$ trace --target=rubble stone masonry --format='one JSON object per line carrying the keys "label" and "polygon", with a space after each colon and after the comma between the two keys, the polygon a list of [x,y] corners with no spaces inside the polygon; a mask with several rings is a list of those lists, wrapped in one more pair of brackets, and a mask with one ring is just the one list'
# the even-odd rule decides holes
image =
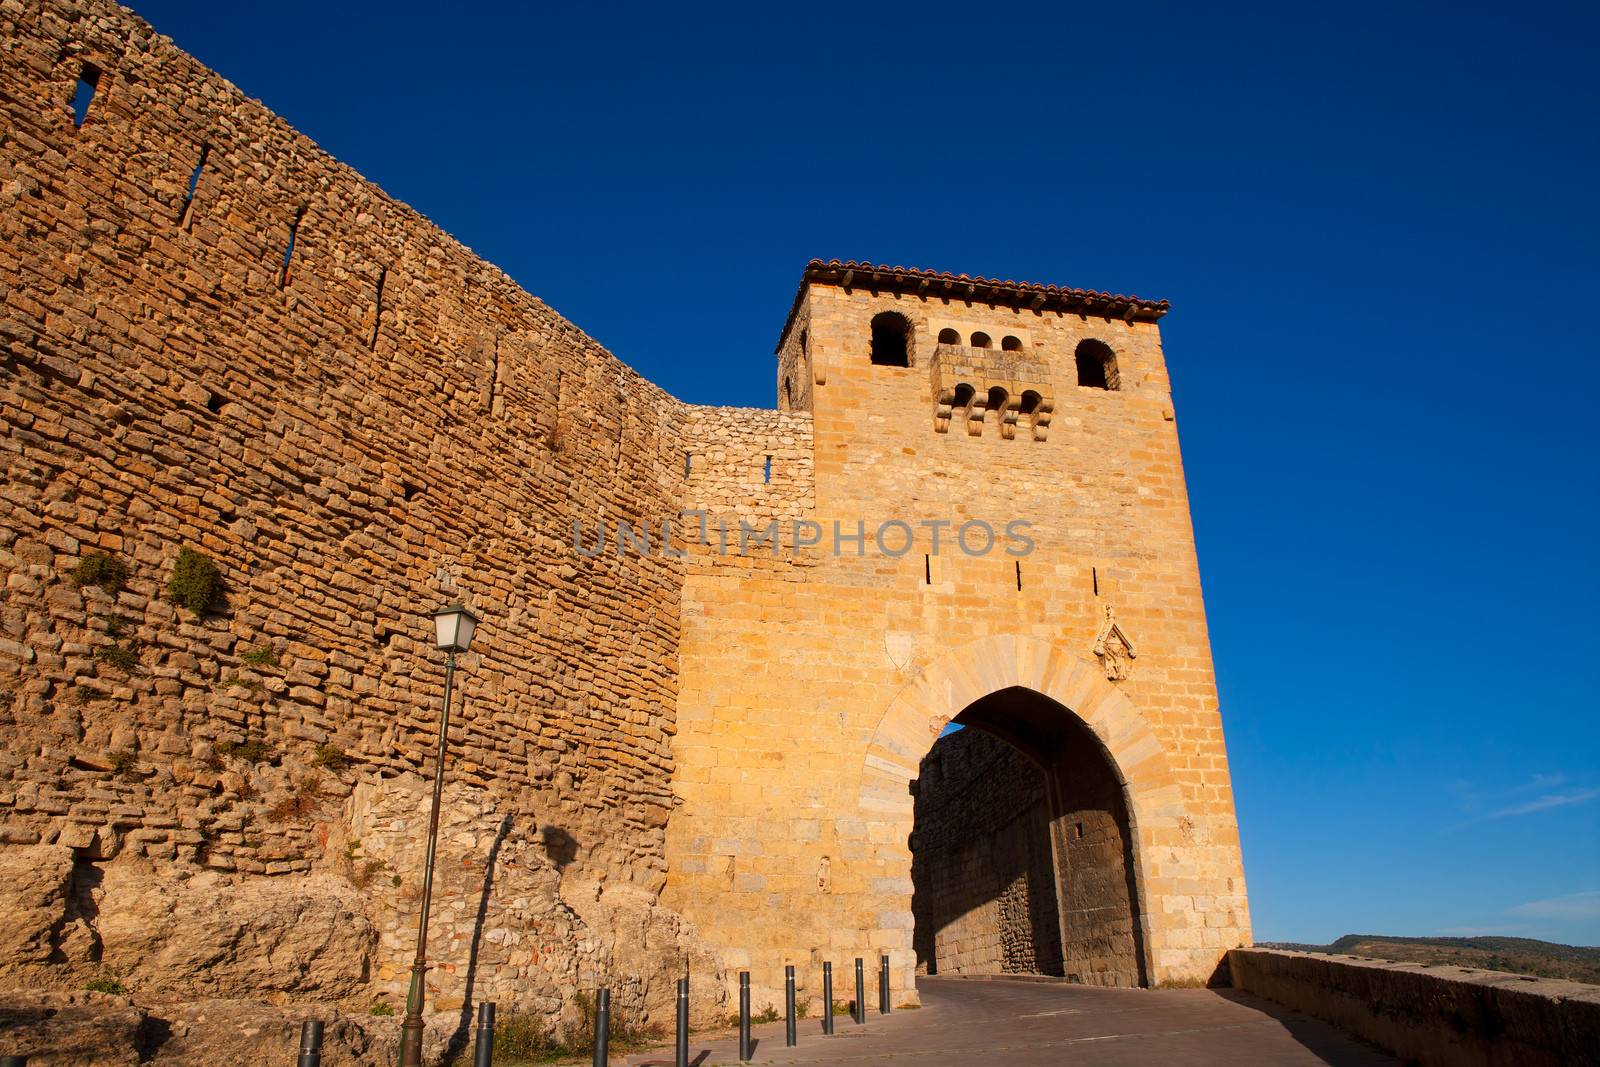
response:
{"label": "rubble stone masonry", "polygon": [[[752,969],[759,1001],[780,995],[782,967],[888,952],[897,998],[914,999],[910,781],[944,723],[998,688],[1025,686],[1092,729],[1128,799],[1147,979],[1205,977],[1228,947],[1249,943],[1244,884],[1168,384],[1154,316],[1068,310],[1004,293],[880,286],[813,265],[779,345],[779,411],[693,407],[666,395],[512,281],[107,0],[0,0],[0,867],[26,884],[0,903],[11,930],[0,978],[68,989],[106,970],[175,994],[315,996],[351,1004],[402,1000],[443,674],[426,614],[461,598],[485,620],[459,671],[430,991],[445,1034],[475,996],[514,1010],[571,1014],[575,989],[609,980],[624,1014],[670,1010],[670,979],[689,965],[701,1016],[721,1010],[734,969]],[[889,519],[1032,521],[1032,555],[934,553],[922,528],[903,553],[835,554],[822,544],[720,552],[717,531],[806,521],[868,534]],[[304,939],[264,955],[213,922],[217,951],[163,949],[152,922],[215,903],[241,927],[293,920]],[[175,604],[167,583],[184,547],[219,566],[227,599],[201,615]],[[903,314],[911,352],[904,368],[869,361],[874,315]],[[1077,386],[1073,352],[1088,337],[1115,351],[1115,390]],[[618,550],[617,524],[660,530],[671,519],[683,552]],[[103,552],[128,568],[122,587],[74,581],[80,563]],[[610,531],[603,551],[575,551],[573,526]],[[1099,655],[1110,607],[1128,649]],[[988,376],[965,408],[951,402],[960,376]]]}

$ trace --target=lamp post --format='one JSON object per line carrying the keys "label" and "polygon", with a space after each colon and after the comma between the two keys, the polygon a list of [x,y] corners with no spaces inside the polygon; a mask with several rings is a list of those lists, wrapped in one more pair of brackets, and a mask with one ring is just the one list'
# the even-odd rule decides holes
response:
{"label": "lamp post", "polygon": [[424,1026],[422,1013],[425,997],[426,947],[449,720],[451,696],[457,652],[467,652],[479,620],[465,607],[459,603],[439,609],[433,614],[436,630],[436,646],[447,652],[443,708],[437,747],[416,953],[413,965],[405,1015],[401,1028],[399,1067],[422,1067],[422,1046]]}

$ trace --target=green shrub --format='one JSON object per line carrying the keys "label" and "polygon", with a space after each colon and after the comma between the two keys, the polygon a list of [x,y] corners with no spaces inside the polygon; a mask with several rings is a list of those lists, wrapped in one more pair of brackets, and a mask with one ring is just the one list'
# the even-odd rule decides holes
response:
{"label": "green shrub", "polygon": [[89,980],[84,987],[86,991],[122,996],[128,993],[127,987],[120,981],[108,975]]}
{"label": "green shrub", "polygon": [[250,763],[260,763],[270,758],[272,751],[263,741],[251,739],[243,742],[221,741],[214,746],[215,754],[224,759],[236,758]]}
{"label": "green shrub", "polygon": [[325,744],[317,746],[312,762],[312,766],[335,772],[343,770],[349,766],[353,761],[350,756],[341,749],[335,746]]}
{"label": "green shrub", "polygon": [[219,608],[223,601],[223,584],[221,572],[210,558],[193,549],[187,547],[180,549],[168,586],[169,598],[198,616],[203,616]]}
{"label": "green shrub", "polygon": [[497,1017],[494,1036],[494,1049],[497,1055],[515,1059],[552,1059],[566,1051],[559,1044],[541,1016],[530,1014],[508,1013]]}
{"label": "green shrub", "polygon": [[71,573],[71,579],[76,587],[81,588],[90,585],[99,587],[114,596],[123,588],[129,575],[129,568],[119,557],[106,553],[91,553],[80,560]]}
{"label": "green shrub", "polygon": [[262,683],[256,679],[250,678],[235,677],[220,681],[217,686],[218,689],[224,689],[241,688],[252,694],[259,693],[263,688]]}
{"label": "green shrub", "polygon": [[131,642],[127,645],[116,643],[97,647],[94,653],[96,659],[110,666],[127,671],[133,671],[139,663],[136,649]]}
{"label": "green shrub", "polygon": [[272,648],[264,646],[262,647],[245,651],[240,656],[241,661],[252,666],[264,666],[277,667],[281,665],[278,655]]}
{"label": "green shrub", "polygon": [[108,759],[113,773],[124,776],[130,776],[137,764],[137,757],[130,751],[123,750],[110,753]]}
{"label": "green shrub", "polygon": [[380,1001],[373,1004],[369,1011],[369,1015],[380,1017],[389,1017],[394,1015],[395,1011],[394,1007],[386,1002]]}

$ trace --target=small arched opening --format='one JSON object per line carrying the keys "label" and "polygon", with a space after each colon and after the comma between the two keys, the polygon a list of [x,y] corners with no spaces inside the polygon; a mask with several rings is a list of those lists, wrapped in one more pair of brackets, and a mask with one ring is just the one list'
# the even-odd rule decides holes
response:
{"label": "small arched opening", "polygon": [[906,317],[896,312],[882,312],[871,319],[871,364],[883,366],[906,367],[910,366],[911,342],[911,324]]}
{"label": "small arched opening", "polygon": [[952,328],[945,328],[940,331],[937,338],[937,342],[942,345],[961,345],[961,336],[958,331]]}
{"label": "small arched opening", "polygon": [[1009,394],[1003,387],[995,386],[988,391],[987,398],[987,410],[995,413],[997,425],[1003,425],[1005,412],[1009,402]]}
{"label": "small arched opening", "polygon": [[1026,418],[1036,414],[1042,399],[1039,393],[1033,390],[1025,390],[1021,395],[1019,402],[1019,416]]}
{"label": "small arched opening", "polygon": [[1078,386],[1083,387],[1116,391],[1121,385],[1115,355],[1110,347],[1103,342],[1093,339],[1085,339],[1077,345],[1075,352]]}
{"label": "small arched opening", "polygon": [[992,338],[986,333],[980,331],[972,334],[970,341],[970,346],[974,348],[984,349],[988,349],[992,347]]}
{"label": "small arched opening", "polygon": [[1003,351],[1020,352],[1023,347],[1021,340],[1017,337],[1013,335],[1007,335],[1002,340],[1001,347]]}

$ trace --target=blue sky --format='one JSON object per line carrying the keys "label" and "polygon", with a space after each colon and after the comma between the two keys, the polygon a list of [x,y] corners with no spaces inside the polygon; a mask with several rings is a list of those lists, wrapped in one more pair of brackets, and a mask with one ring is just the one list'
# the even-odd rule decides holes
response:
{"label": "blue sky", "polygon": [[1345,933],[1507,933],[1600,945],[1600,710],[1595,679],[1597,364],[1592,322],[1597,278],[1596,9],[1540,5],[1192,9],[1154,5],[581,5],[457,15],[433,5],[278,2],[270,16],[209,1],[147,0],[134,6],[158,28],[398,198],[409,202],[678,396],[700,403],[773,405],[773,344],[805,259],[837,256],[1137,293],[1174,302],[1163,324],[1196,526],[1258,938],[1324,941]]}

